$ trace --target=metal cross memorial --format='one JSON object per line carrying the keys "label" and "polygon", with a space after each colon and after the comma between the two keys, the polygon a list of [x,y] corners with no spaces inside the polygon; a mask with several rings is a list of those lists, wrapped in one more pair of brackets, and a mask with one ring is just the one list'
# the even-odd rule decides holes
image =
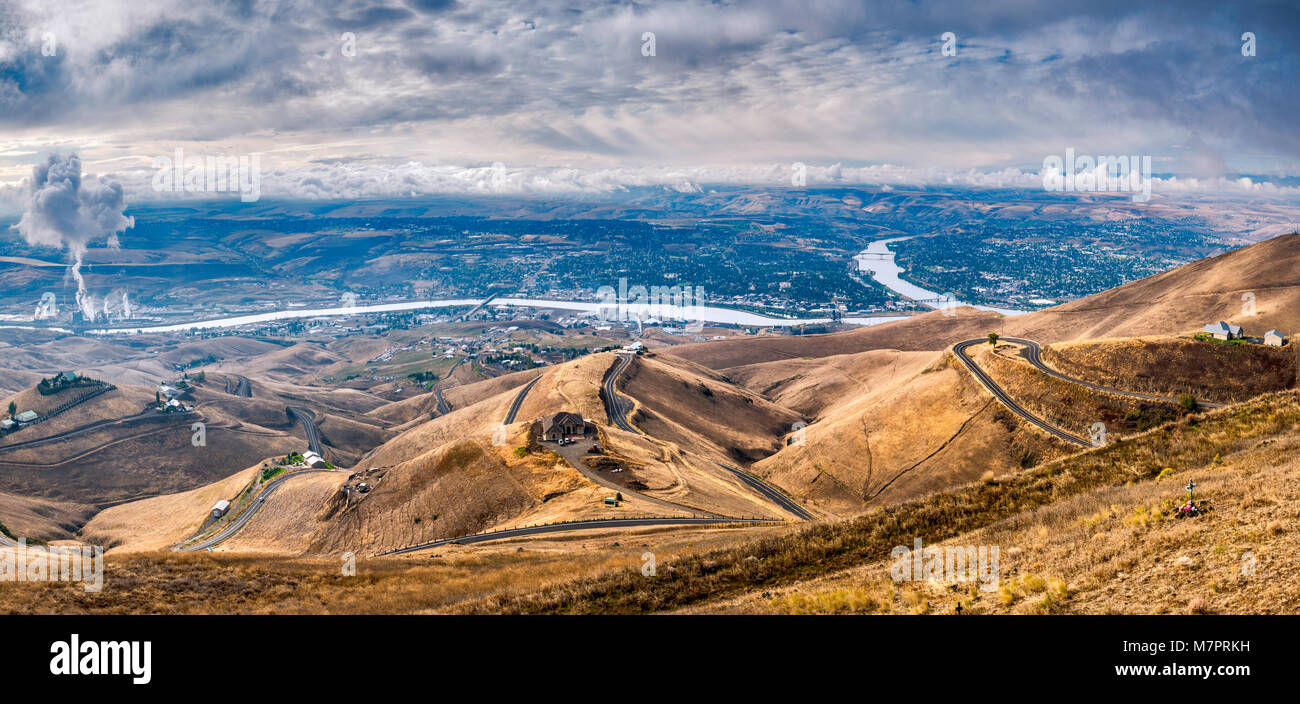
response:
{"label": "metal cross memorial", "polygon": [[1190,501],[1193,497],[1194,488],[1197,486],[1194,480],[1189,480],[1189,484],[1185,487],[1189,494],[1189,499]]}

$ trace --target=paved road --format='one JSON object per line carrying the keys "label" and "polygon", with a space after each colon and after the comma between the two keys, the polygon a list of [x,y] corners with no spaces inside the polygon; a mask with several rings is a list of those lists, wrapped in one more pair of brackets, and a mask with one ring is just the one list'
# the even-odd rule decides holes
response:
{"label": "paved road", "polygon": [[441,389],[436,389],[435,393],[437,401],[437,410],[440,415],[448,415],[452,410],[448,402],[444,399]]}
{"label": "paved road", "polygon": [[226,381],[226,393],[244,397],[251,397],[251,386],[249,381],[246,377],[231,374],[236,383],[232,385],[230,377]]}
{"label": "paved road", "polygon": [[502,424],[509,425],[515,422],[516,415],[525,397],[535,383],[539,380],[541,375],[539,375],[527,383],[516,396],[513,401],[506,417]]}
{"label": "paved road", "polygon": [[292,478],[308,474],[324,472],[341,472],[345,470],[315,469],[308,469],[291,473],[274,479],[260,494],[254,502],[240,513],[228,526],[209,538],[188,547],[174,548],[175,551],[194,551],[205,550],[210,547],[214,547],[231,537],[244,527],[248,522],[262,507],[265,502],[279,487]]}
{"label": "paved road", "polygon": [[[1025,359],[1042,372],[1059,379],[1099,391],[1146,400],[1179,404],[1179,398],[1121,390],[1103,386],[1065,375],[1046,365],[1041,359],[1041,346],[1034,341],[1022,338],[998,338],[1003,341],[1021,345],[1026,348],[1022,355]],[[1223,408],[1225,404],[1205,402],[1199,402],[1202,407],[1211,408]]]}
{"label": "paved road", "polygon": [[815,516],[794,501],[782,492],[752,475],[737,468],[725,464],[714,462],[720,466],[736,475],[740,480],[785,510],[805,520],[815,520]]}
{"label": "paved road", "polygon": [[306,408],[289,406],[285,410],[291,418],[297,421],[303,426],[308,444],[309,449],[324,457],[323,449],[320,442],[319,433],[315,423],[315,413]]}
{"label": "paved road", "polygon": [[[617,365],[604,382],[606,413],[617,427],[630,432],[643,433],[626,419],[627,406],[616,391],[616,379],[630,364],[633,354],[619,354]],[[784,509],[805,520],[815,520],[814,516],[778,490],[755,477],[736,468],[720,463],[715,463],[736,475],[741,481]]]}
{"label": "paved road", "polygon": [[955,355],[984,386],[992,394],[1010,410],[1028,422],[1056,437],[1071,443],[1085,447],[1095,447],[1092,443],[1055,426],[1032,414],[1017,403],[986,373],[975,364],[974,360],[966,355],[966,350],[974,345],[987,344],[987,338],[980,338],[956,343],[953,348]]}
{"label": "paved road", "polygon": [[746,523],[777,523],[770,519],[702,518],[643,518],[641,519],[608,519],[571,523],[543,525],[497,531],[435,541],[410,547],[384,552],[379,555],[392,555],[409,553],[450,544],[464,545],[516,537],[549,533],[644,526],[703,525]]}
{"label": "paved road", "polygon": [[501,373],[490,370],[483,366],[478,358],[474,357],[471,361],[472,367],[490,378],[501,376]]}
{"label": "paved road", "polygon": [[630,363],[633,355],[619,353],[619,358],[613,371],[609,374],[604,383],[606,412],[616,427],[630,432],[641,433],[641,431],[626,420],[627,407],[619,396],[615,387],[617,378]]}
{"label": "paved road", "polygon": [[137,415],[103,421],[72,429],[65,432],[41,438],[0,446],[0,452],[4,452],[59,441],[85,433],[111,426],[144,420],[170,420],[176,418],[191,419],[196,416],[196,412],[181,412],[162,414],[152,410],[148,410]]}

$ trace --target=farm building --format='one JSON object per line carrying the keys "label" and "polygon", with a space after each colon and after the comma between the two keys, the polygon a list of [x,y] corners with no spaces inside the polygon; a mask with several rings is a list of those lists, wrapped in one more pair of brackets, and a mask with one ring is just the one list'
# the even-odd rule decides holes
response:
{"label": "farm building", "polygon": [[227,500],[220,500],[211,508],[211,518],[216,519],[222,517],[229,509],[231,503]]}
{"label": "farm building", "polygon": [[1243,333],[1241,326],[1228,324],[1224,320],[1214,324],[1208,324],[1204,327],[1203,332],[1212,336],[1217,339],[1226,340],[1238,339],[1242,337]]}
{"label": "farm building", "polygon": [[314,468],[324,468],[327,466],[327,462],[318,454],[310,450],[303,453],[304,463],[306,466]]}
{"label": "farm building", "polygon": [[1282,346],[1287,342],[1282,334],[1277,328],[1264,333],[1264,344],[1271,346]]}

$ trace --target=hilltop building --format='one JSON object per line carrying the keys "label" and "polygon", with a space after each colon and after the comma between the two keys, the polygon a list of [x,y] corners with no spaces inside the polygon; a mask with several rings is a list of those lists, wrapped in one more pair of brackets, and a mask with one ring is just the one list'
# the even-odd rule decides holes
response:
{"label": "hilltop building", "polygon": [[212,519],[217,519],[222,517],[229,510],[230,502],[224,499],[218,501],[212,508],[210,514]]}
{"label": "hilltop building", "polygon": [[556,441],[568,436],[585,434],[585,421],[580,415],[570,412],[559,412],[542,418],[542,441]]}
{"label": "hilltop building", "polygon": [[1203,332],[1221,340],[1231,340],[1241,338],[1243,334],[1242,327],[1229,324],[1224,321],[1220,321],[1215,324],[1208,324],[1204,327]]}
{"label": "hilltop building", "polygon": [[302,453],[304,460],[304,464],[309,467],[314,468],[324,468],[327,466],[327,462],[318,454],[310,449]]}
{"label": "hilltop building", "polygon": [[1264,344],[1271,346],[1282,346],[1287,342],[1282,334],[1277,328],[1264,333]]}

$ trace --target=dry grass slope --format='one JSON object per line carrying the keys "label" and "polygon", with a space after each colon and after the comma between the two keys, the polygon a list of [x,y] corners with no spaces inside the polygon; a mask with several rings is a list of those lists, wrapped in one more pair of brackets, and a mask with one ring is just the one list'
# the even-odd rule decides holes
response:
{"label": "dry grass slope", "polygon": [[1278,348],[1249,344],[1229,344],[1218,341],[1202,341],[1187,337],[1156,337],[1063,343],[1044,347],[1043,357],[1046,363],[1064,374],[1114,388],[1170,396],[1190,393],[1199,399],[1223,403],[1243,401],[1260,394],[1295,388],[1300,344]]}
{"label": "dry grass slope", "polygon": [[1293,442],[1300,423],[1300,394],[1289,392],[1262,397],[1246,404],[1191,417],[1110,446],[1050,462],[1022,474],[991,480],[888,508],[879,509],[857,519],[811,526],[796,534],[767,539],[680,560],[660,568],[660,576],[652,580],[631,569],[538,590],[528,595],[489,597],[463,606],[463,611],[479,613],[637,613],[700,607],[758,590],[787,585],[864,563],[884,560],[895,545],[910,545],[916,536],[934,544],[994,524],[1005,519],[1098,490],[1155,480],[1167,466],[1181,469],[1209,467],[1216,461],[1267,443]]}

